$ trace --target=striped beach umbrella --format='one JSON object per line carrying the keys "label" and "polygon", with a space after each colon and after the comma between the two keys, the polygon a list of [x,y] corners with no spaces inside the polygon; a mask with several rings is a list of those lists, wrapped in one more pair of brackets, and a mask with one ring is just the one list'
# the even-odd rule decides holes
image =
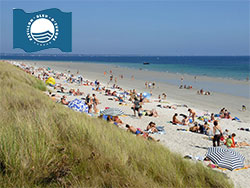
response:
{"label": "striped beach umbrella", "polygon": [[237,169],[242,168],[244,167],[244,163],[245,157],[243,156],[239,153],[231,149],[219,147],[210,147],[207,152],[206,157],[210,159],[213,163],[218,165],[219,167],[224,168],[231,170],[231,171]]}
{"label": "striped beach umbrella", "polygon": [[106,109],[101,112],[103,115],[118,116],[125,114],[124,113],[121,109],[117,108],[109,108],[107,109]]}

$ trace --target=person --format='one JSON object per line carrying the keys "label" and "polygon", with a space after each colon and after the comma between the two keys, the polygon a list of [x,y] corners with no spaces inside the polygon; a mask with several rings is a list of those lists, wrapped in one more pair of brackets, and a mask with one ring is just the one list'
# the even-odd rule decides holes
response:
{"label": "person", "polygon": [[226,140],[229,136],[229,131],[230,130],[226,129],[225,130],[222,135],[223,135],[224,139]]}
{"label": "person", "polygon": [[151,110],[144,110],[145,114],[145,116],[156,117],[158,117],[159,116],[156,110],[157,109],[153,109]]}
{"label": "person", "polygon": [[85,92],[80,92],[80,90],[78,88],[77,91],[76,90],[75,95],[83,95],[84,93]]}
{"label": "person", "polygon": [[136,110],[138,113],[138,115],[141,119],[141,112],[140,114],[141,106],[140,102],[137,98],[136,96],[134,99],[134,106],[132,107],[134,112],[134,116],[136,116]]}
{"label": "person", "polygon": [[56,96],[56,94],[51,94],[51,98],[53,101],[57,101]]}
{"label": "person", "polygon": [[155,82],[152,83],[153,88],[154,90],[156,83]]}
{"label": "person", "polygon": [[194,126],[190,127],[189,130],[189,131],[198,133],[199,129],[200,131],[200,126],[198,126],[198,122],[197,124],[195,121]]}
{"label": "person", "polygon": [[118,125],[119,125],[123,124],[122,120],[117,116],[113,116],[113,121]]}
{"label": "person", "polygon": [[221,118],[224,118],[225,108],[223,108],[219,111],[221,112],[219,113]]}
{"label": "person", "polygon": [[183,126],[184,125],[188,125],[189,124],[189,120],[187,116],[184,116],[183,120],[182,121]]}
{"label": "person", "polygon": [[89,93],[86,97],[85,103],[88,107],[88,113],[91,113],[92,107],[92,99]]}
{"label": "person", "polygon": [[182,122],[180,122],[177,118],[178,114],[176,113],[175,113],[172,119],[172,123],[175,124],[182,124]]}
{"label": "person", "polygon": [[238,147],[246,146],[250,146],[250,144],[249,144],[245,142],[236,142],[234,138],[236,137],[236,135],[234,132],[231,137],[232,141],[231,147],[233,148]]}
{"label": "person", "polygon": [[64,105],[68,105],[69,103],[70,102],[66,101],[66,96],[64,94],[63,97],[61,99],[61,103]]}
{"label": "person", "polygon": [[216,147],[216,143],[217,141],[217,146],[220,146],[220,139],[222,135],[222,130],[220,126],[219,125],[217,120],[214,121],[213,134],[214,134],[213,141],[213,147]]}
{"label": "person", "polygon": [[142,137],[147,140],[151,140],[155,142],[159,142],[161,140],[159,139],[157,140],[152,137],[153,136],[149,136],[149,133],[145,132],[144,131]]}
{"label": "person", "polygon": [[[177,110],[175,109],[177,109],[176,105],[163,105],[162,108],[173,109]],[[161,107],[160,105],[159,107]]]}
{"label": "person", "polygon": [[146,80],[145,85],[146,90],[148,87],[148,82]]}
{"label": "person", "polygon": [[137,135],[142,133],[143,132],[139,130],[141,129],[136,129],[136,128],[127,124],[126,125],[127,131],[131,132],[132,133]]}
{"label": "person", "polygon": [[242,111],[246,111],[246,106],[244,105],[242,105]]}
{"label": "person", "polygon": [[214,113],[212,113],[211,116],[211,121],[213,122],[215,120]]}
{"label": "person", "polygon": [[166,93],[163,93],[162,96],[163,96],[163,100],[166,100],[167,98],[167,97]]}
{"label": "person", "polygon": [[204,134],[209,135],[211,135],[211,133],[212,135],[211,130],[207,122],[205,122],[203,126],[204,130]]}
{"label": "person", "polygon": [[189,116],[192,117],[192,120],[194,123],[196,114],[194,111],[195,110],[189,109],[188,109],[189,114],[190,112]]}
{"label": "person", "polygon": [[151,131],[152,133],[157,132],[158,132],[157,127],[156,129],[156,124],[154,122],[150,122],[148,126],[146,128],[147,131]]}
{"label": "person", "polygon": [[92,100],[93,104],[93,108],[95,113],[99,112],[98,111],[97,106],[99,104],[99,100],[97,99],[95,94],[91,95],[93,96]]}

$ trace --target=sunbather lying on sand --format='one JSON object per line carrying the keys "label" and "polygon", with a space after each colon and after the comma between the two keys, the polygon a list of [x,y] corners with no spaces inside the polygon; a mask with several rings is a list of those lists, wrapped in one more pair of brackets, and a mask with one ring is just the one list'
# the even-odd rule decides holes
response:
{"label": "sunbather lying on sand", "polygon": [[156,129],[156,124],[154,122],[150,122],[148,126],[146,127],[146,131],[151,131],[152,133],[157,132],[158,132],[157,127]]}
{"label": "sunbather lying on sand", "polygon": [[131,131],[130,132],[137,135],[142,133],[142,131],[141,131],[138,129],[137,129],[134,127],[127,124],[126,125],[127,131]]}
{"label": "sunbather lying on sand", "polygon": [[64,105],[68,105],[69,103],[70,102],[66,101],[66,96],[64,95],[61,99],[61,103]]}
{"label": "sunbather lying on sand", "polygon": [[176,109],[178,108],[174,105],[165,105],[163,106],[161,107],[163,108],[172,109]]}
{"label": "sunbather lying on sand", "polygon": [[145,116],[156,117],[158,117],[159,116],[156,110],[157,109],[153,109],[151,110],[144,110],[145,114]]}

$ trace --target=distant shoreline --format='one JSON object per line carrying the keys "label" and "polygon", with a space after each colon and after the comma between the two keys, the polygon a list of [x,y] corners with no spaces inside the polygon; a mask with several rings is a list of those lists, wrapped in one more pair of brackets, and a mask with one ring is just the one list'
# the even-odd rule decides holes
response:
{"label": "distant shoreline", "polygon": [[[37,61],[49,61],[77,63],[91,63],[106,64],[115,65],[120,67],[146,70],[171,73],[182,75],[199,76],[216,77],[216,78],[232,80],[246,81],[247,77],[249,78],[250,74],[250,70],[249,63],[250,56],[110,56],[80,55],[61,54],[59,55],[46,55],[48,54],[38,55],[34,54],[28,55],[24,54],[16,55],[1,54],[1,59],[14,60],[21,60],[28,61],[32,60]],[[143,62],[147,62],[148,64],[144,66]]]}

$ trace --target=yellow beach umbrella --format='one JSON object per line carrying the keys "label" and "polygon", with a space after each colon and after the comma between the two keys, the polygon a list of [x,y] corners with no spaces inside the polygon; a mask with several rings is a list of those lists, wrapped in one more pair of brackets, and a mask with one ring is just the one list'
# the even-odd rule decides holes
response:
{"label": "yellow beach umbrella", "polygon": [[55,83],[56,83],[54,78],[53,77],[49,77],[46,81],[45,83],[49,85],[50,84],[55,85]]}

